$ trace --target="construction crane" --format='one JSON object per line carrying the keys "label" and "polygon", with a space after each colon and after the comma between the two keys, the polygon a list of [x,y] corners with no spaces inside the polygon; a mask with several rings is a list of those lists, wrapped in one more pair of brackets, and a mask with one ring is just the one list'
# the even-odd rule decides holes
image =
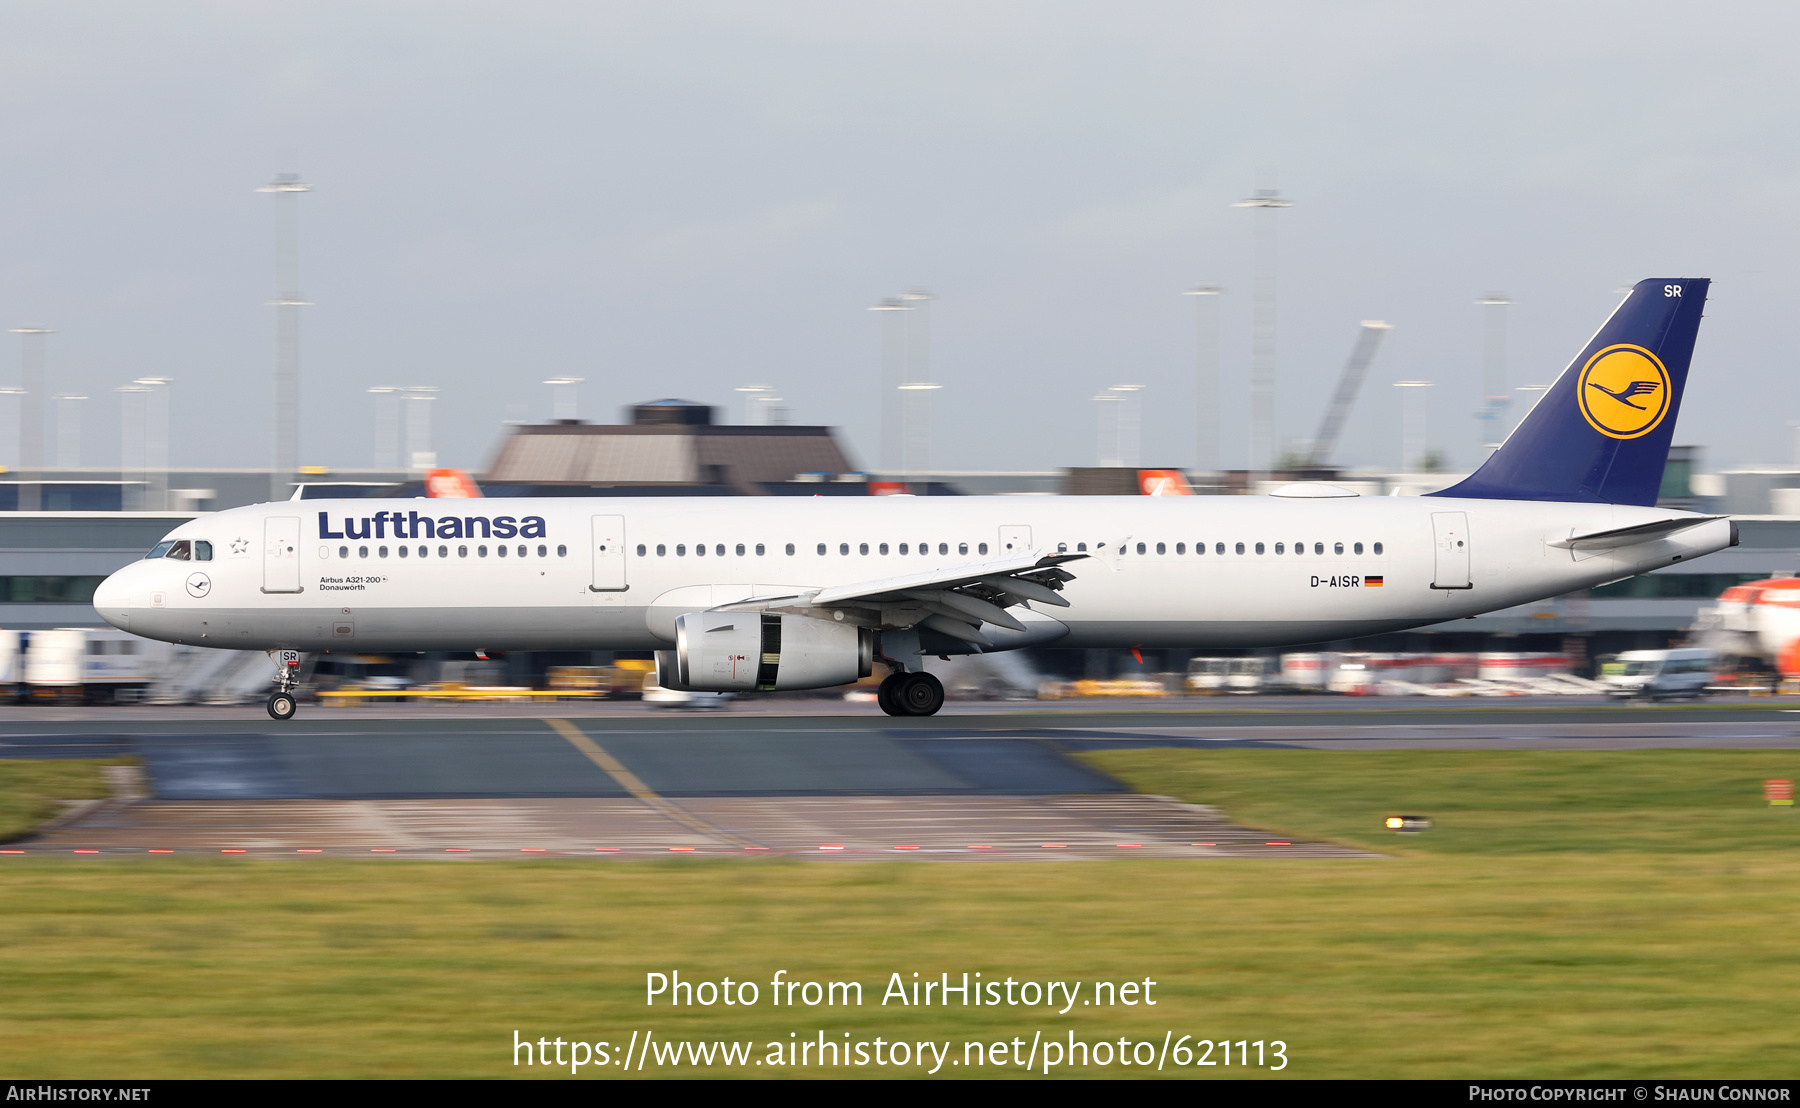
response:
{"label": "construction crane", "polygon": [[1393,326],[1383,321],[1362,321],[1358,337],[1305,461],[1304,468],[1313,469],[1324,468],[1341,432],[1344,423],[1383,336]]}

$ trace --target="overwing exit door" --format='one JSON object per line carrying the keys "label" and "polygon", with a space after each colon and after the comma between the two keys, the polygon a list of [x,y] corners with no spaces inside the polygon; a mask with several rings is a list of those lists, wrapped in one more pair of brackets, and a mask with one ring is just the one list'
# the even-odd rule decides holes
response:
{"label": "overwing exit door", "polygon": [[1032,532],[1030,526],[1018,525],[1004,525],[999,528],[999,540],[998,553],[1005,555],[1022,553],[1031,549]]}
{"label": "overwing exit door", "polygon": [[1470,553],[1467,516],[1465,512],[1436,512],[1431,515],[1435,546],[1434,575],[1431,587],[1435,589],[1472,589],[1470,573]]}
{"label": "overwing exit door", "polygon": [[591,518],[590,554],[592,562],[591,590],[597,592],[622,591],[627,590],[626,571],[625,521],[621,515],[598,515]]}

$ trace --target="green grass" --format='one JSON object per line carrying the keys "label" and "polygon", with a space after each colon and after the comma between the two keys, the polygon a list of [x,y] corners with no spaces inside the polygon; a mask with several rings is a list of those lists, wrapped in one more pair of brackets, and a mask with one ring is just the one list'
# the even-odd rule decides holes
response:
{"label": "green grass", "polygon": [[[678,1037],[787,1042],[791,1032],[956,1042],[1051,1035],[1162,1041],[1164,1035],[1286,1041],[1290,1076],[1777,1077],[1790,1075],[1800,1008],[1800,866],[1792,813],[1762,807],[1759,781],[1800,755],[1785,752],[1411,753],[1150,750],[1105,752],[1093,760],[1146,790],[1219,805],[1242,820],[1394,850],[1403,840],[1368,827],[1397,807],[1433,816],[1434,831],[1404,840],[1407,856],[1325,861],[1153,861],[1005,863],[803,863],[778,858],[488,861],[0,858],[0,1074],[19,1077],[326,1076],[549,1076],[509,1065],[512,1034],[626,1042],[635,1028]],[[887,975],[967,971],[1032,980],[1156,979],[1158,1006],[1054,1013],[1016,1008],[906,1009],[878,1004]],[[763,984],[763,1003],[751,1008],[645,1008],[644,973],[676,969],[692,979],[743,978]],[[801,979],[861,980],[866,1004],[839,1010],[771,1008],[767,983],[777,968]],[[1705,832],[1684,836],[1662,830],[1672,819]],[[788,1076],[795,1071],[748,1066],[746,1076]],[[1155,1076],[1115,1065],[1096,1074]],[[1257,1074],[1211,1067],[1202,1076]]]}
{"label": "green grass", "polygon": [[[1800,823],[1793,808],[1771,808],[1762,796],[1765,778],[1800,779],[1800,750],[1446,751],[1191,750],[1166,748],[1105,751],[1086,756],[1092,763],[1140,790],[1222,807],[1236,820],[1274,831],[1410,855],[1534,855],[1548,853],[1726,853],[1800,848]],[[1434,824],[1424,835],[1397,835],[1383,828],[1385,816],[1426,814]]]}
{"label": "green grass", "polygon": [[110,795],[99,769],[102,761],[87,759],[48,760],[0,760],[0,842],[6,842],[61,814],[65,808],[59,801],[101,798]]}

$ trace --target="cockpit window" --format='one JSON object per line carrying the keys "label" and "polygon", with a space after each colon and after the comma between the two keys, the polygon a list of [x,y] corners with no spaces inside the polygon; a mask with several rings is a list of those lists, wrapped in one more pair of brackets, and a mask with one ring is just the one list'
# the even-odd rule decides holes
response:
{"label": "cockpit window", "polygon": [[145,560],[161,558],[165,556],[168,552],[175,544],[173,541],[164,541],[153,547],[145,556]]}
{"label": "cockpit window", "polygon": [[164,557],[177,560],[192,560],[192,543],[188,540],[179,540],[174,542]]}
{"label": "cockpit window", "polygon": [[212,544],[208,541],[202,540],[194,540],[194,558],[198,561],[212,561],[213,553]]}

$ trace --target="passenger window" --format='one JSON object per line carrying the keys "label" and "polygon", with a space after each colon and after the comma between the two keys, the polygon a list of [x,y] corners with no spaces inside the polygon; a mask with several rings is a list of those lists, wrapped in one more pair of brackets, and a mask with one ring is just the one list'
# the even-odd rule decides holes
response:
{"label": "passenger window", "polygon": [[1314,544],[1314,555],[1324,555],[1324,545],[1321,541]]}
{"label": "passenger window", "polygon": [[478,557],[484,558],[488,556],[488,547],[485,545],[479,545],[477,548]]}
{"label": "passenger window", "polygon": [[765,555],[765,545],[759,542],[755,547],[755,554],[760,557]]}
{"label": "passenger window", "polygon": [[558,545],[557,550],[557,557],[567,557],[567,549],[566,545]]}
{"label": "passenger window", "polygon": [[1067,552],[1067,546],[1066,542],[1058,542],[1057,551],[1059,554]]}
{"label": "passenger window", "polygon": [[859,546],[859,553],[864,556],[867,556],[869,552],[869,544],[865,543],[861,543]]}
{"label": "passenger window", "polygon": [[824,542],[817,545],[817,553],[820,557],[826,555],[827,551],[827,546]]}
{"label": "passenger window", "polygon": [[988,546],[985,542],[978,545],[978,553],[984,555],[988,553]]}
{"label": "passenger window", "polygon": [[365,559],[369,556],[369,548],[366,546],[360,546],[358,549],[358,557]]}
{"label": "passenger window", "polygon": [[677,544],[676,549],[676,556],[686,556],[686,548],[685,544]]}
{"label": "passenger window", "polygon": [[[645,544],[637,544],[636,552],[639,557],[643,557],[646,556],[647,550]],[[502,547],[501,550],[503,557],[505,549],[506,548]]]}
{"label": "passenger window", "polygon": [[389,556],[389,548],[384,545],[378,548],[378,557],[385,558]]}
{"label": "passenger window", "polygon": [[1372,549],[1373,554],[1378,556],[1383,554],[1383,545],[1380,541],[1373,544]]}
{"label": "passenger window", "polygon": [[168,559],[183,560],[190,560],[192,556],[191,545],[188,540],[179,540],[174,543],[165,555]]}
{"label": "passenger window", "polygon": [[213,554],[212,544],[208,541],[202,540],[196,540],[194,545],[195,551],[195,560],[204,561],[208,561],[212,560]]}
{"label": "passenger window", "polygon": [[968,543],[958,543],[958,551],[959,555],[967,555],[968,551]]}
{"label": "passenger window", "polygon": [[[666,556],[666,544],[657,544],[656,549],[657,557]],[[524,553],[524,550],[521,546],[521,557]]]}
{"label": "passenger window", "polygon": [[437,549],[437,556],[440,558],[447,558],[449,554],[447,545],[440,545]]}
{"label": "passenger window", "polygon": [[[459,545],[458,550],[458,556],[466,558],[468,555],[468,547],[465,545]],[[382,548],[382,553],[385,557],[385,548]]]}
{"label": "passenger window", "polygon": [[695,545],[695,557],[702,557],[706,556],[707,550],[705,543],[701,543]]}
{"label": "passenger window", "polygon": [[1274,553],[1280,555],[1285,553],[1285,544],[1279,542],[1275,544]]}
{"label": "passenger window", "polygon": [[796,551],[795,545],[789,542],[785,547],[785,553],[790,556],[794,555]]}
{"label": "passenger window", "polygon": [[[724,544],[717,544],[715,547],[715,555],[721,557],[725,556],[726,550]],[[742,547],[739,548],[739,553],[742,553]]]}
{"label": "passenger window", "polygon": [[[396,548],[398,556],[406,559],[409,555],[409,547],[402,545]],[[503,545],[497,549],[501,555],[504,556],[506,549]]]}
{"label": "passenger window", "polygon": [[744,556],[746,552],[745,544],[738,543],[735,547],[735,552],[737,556]]}
{"label": "passenger window", "polygon": [[170,548],[174,545],[172,541],[166,541],[157,544],[144,556],[145,560],[155,559],[164,557]]}
{"label": "passenger window", "polygon": [[1235,544],[1235,553],[1242,556],[1245,552],[1245,544],[1241,542]]}
{"label": "passenger window", "polygon": [[1338,542],[1333,544],[1333,553],[1336,555],[1342,555],[1344,552],[1344,545],[1340,542]]}
{"label": "passenger window", "polygon": [[1178,542],[1175,546],[1175,551],[1177,555],[1185,554],[1185,544]]}
{"label": "passenger window", "polygon": [[1087,544],[1084,542],[1077,542],[1077,552],[1087,552]]}
{"label": "passenger window", "polygon": [[1354,544],[1353,549],[1354,554],[1359,555],[1363,554],[1363,545],[1360,541]]}
{"label": "passenger window", "polygon": [[901,555],[907,555],[909,552],[909,544],[905,543],[901,543],[898,547],[898,553]]}
{"label": "passenger window", "polygon": [[938,543],[938,554],[941,556],[947,556],[949,552],[948,545],[947,543]]}
{"label": "passenger window", "polygon": [[1264,552],[1264,544],[1260,542],[1255,544],[1255,553],[1261,556]]}
{"label": "passenger window", "polygon": [[840,556],[847,556],[849,553],[849,543],[840,543]]}
{"label": "passenger window", "polygon": [[[1215,544],[1215,554],[1222,555],[1226,553],[1226,547],[1224,543],[1220,542]],[[1240,546],[1239,553],[1242,552]]]}
{"label": "passenger window", "polygon": [[338,557],[343,558],[348,558],[348,550],[347,546],[340,546],[338,549]]}
{"label": "passenger window", "polygon": [[424,558],[428,557],[429,551],[428,547],[422,545],[417,548],[417,553],[420,558]]}
{"label": "passenger window", "polygon": [[889,545],[886,543],[880,543],[878,549],[879,554],[884,556],[889,554]]}

